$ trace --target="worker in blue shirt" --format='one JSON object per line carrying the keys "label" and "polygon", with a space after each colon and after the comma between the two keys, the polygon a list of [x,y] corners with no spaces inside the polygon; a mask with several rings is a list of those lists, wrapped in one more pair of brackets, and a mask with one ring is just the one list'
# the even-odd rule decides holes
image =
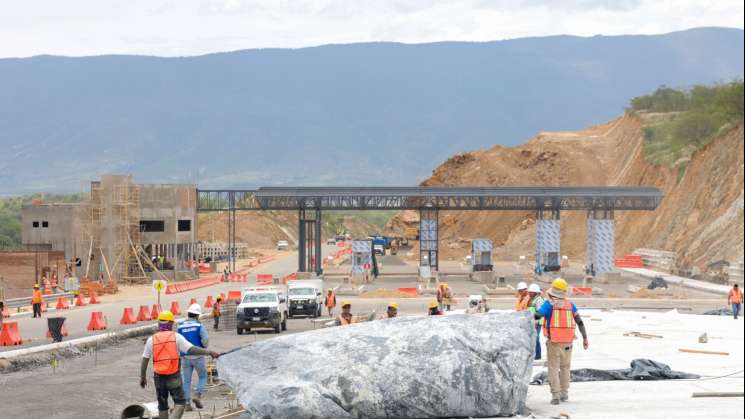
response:
{"label": "worker in blue shirt", "polygon": [[[191,355],[182,353],[182,370],[184,391],[184,395],[186,402],[186,411],[192,411],[191,400],[193,399],[195,406],[200,409],[204,408],[201,399],[207,380],[207,373],[205,357],[200,355]],[[187,313],[188,318],[178,325],[177,332],[185,337],[192,345],[203,348],[207,348],[208,344],[208,334],[206,329],[198,319],[202,313],[200,305],[195,303],[189,306]],[[191,382],[194,369],[198,376],[198,380],[195,395],[191,398]]]}

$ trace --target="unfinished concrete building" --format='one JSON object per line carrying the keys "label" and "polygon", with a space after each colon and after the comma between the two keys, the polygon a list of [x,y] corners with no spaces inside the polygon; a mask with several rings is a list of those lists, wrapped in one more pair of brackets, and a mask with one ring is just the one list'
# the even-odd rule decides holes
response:
{"label": "unfinished concrete building", "polygon": [[161,270],[169,272],[172,277],[190,273],[190,261],[197,257],[196,232],[197,227],[196,204],[196,186],[184,184],[136,184],[131,176],[115,175],[104,175],[100,180],[91,182],[89,201],[77,204],[40,204],[24,206],[22,210],[22,243],[28,248],[38,248],[64,251],[67,260],[81,259],[75,273],[79,277],[97,278],[101,276],[127,282],[143,282],[151,279],[151,261]]}

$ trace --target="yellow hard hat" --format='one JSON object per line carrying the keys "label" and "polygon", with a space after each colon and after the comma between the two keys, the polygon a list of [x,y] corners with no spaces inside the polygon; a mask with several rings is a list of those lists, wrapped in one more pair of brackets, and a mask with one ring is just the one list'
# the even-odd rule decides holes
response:
{"label": "yellow hard hat", "polygon": [[39,288],[39,284],[35,284],[34,283],[33,288]]}
{"label": "yellow hard hat", "polygon": [[220,301],[223,298],[222,295],[217,295],[216,298],[216,300]]}
{"label": "yellow hard hat", "polygon": [[393,302],[392,302],[388,304],[388,308],[392,308],[398,310],[399,307],[397,303]]}
{"label": "yellow hard hat", "polygon": [[351,302],[349,301],[342,301],[341,306],[341,307],[350,306],[351,308]]}
{"label": "yellow hard hat", "polygon": [[568,288],[568,283],[562,278],[556,278],[552,283],[552,287],[558,290],[566,292]]}
{"label": "yellow hard hat", "polygon": [[434,308],[438,308],[439,306],[438,302],[434,300],[432,301],[431,301],[428,307],[430,309]]}
{"label": "yellow hard hat", "polygon": [[167,310],[160,312],[158,316],[158,321],[165,322],[174,322],[175,320],[174,316],[172,312],[168,310]]}
{"label": "yellow hard hat", "polygon": [[328,289],[328,292],[331,293],[333,292],[333,289]]}

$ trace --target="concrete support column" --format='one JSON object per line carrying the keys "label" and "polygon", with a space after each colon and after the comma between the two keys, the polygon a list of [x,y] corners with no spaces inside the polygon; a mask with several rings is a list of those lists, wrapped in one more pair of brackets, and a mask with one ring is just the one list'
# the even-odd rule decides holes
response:
{"label": "concrete support column", "polygon": [[557,270],[560,266],[561,262],[560,245],[560,214],[558,210],[549,209],[551,210],[538,210],[536,216],[536,270],[540,273],[550,270]]}
{"label": "concrete support column", "polygon": [[587,212],[586,262],[587,268],[592,275],[614,271],[614,214],[612,210],[592,210]]}
{"label": "concrete support column", "polygon": [[438,248],[438,242],[439,238],[438,229],[438,210],[434,208],[421,208],[420,213],[420,266],[427,266],[436,271],[439,265]]}
{"label": "concrete support column", "polygon": [[322,224],[321,211],[317,209],[315,210],[299,210],[298,219],[299,226],[298,251],[298,272],[316,272],[319,276],[322,272],[322,251],[321,247],[322,243],[322,235],[321,230]]}

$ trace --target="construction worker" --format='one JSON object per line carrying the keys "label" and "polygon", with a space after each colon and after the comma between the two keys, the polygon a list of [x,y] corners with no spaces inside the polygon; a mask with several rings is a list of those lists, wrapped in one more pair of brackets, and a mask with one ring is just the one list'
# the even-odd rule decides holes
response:
{"label": "construction worker", "polygon": [[[534,316],[543,303],[544,300],[541,294],[541,290],[539,285],[532,283],[528,288],[529,301],[528,309]],[[542,318],[535,320],[536,336],[535,360],[540,360],[542,357],[542,353],[540,339],[541,329],[545,320]]]}
{"label": "construction worker", "polygon": [[38,317],[41,318],[42,316],[42,312],[43,296],[39,286],[39,284],[34,284],[33,289],[31,303],[32,303],[33,315],[34,318]]}
{"label": "construction worker", "polygon": [[515,311],[524,311],[528,309],[529,302],[528,289],[528,285],[524,282],[519,282],[517,285],[517,300],[515,304]]}
{"label": "construction worker", "polygon": [[222,296],[218,295],[214,304],[213,305],[212,310],[212,314],[214,321],[214,330],[217,331],[219,327],[219,321],[221,314],[221,308]]}
{"label": "construction worker", "polygon": [[341,308],[342,312],[338,317],[336,323],[341,326],[348,325],[354,323],[354,317],[351,312],[351,303],[348,301],[343,301],[341,304]]}
{"label": "construction worker", "polygon": [[548,365],[548,377],[550,389],[552,395],[551,404],[555,405],[568,401],[568,393],[570,382],[570,375],[572,348],[573,341],[575,337],[575,328],[578,327],[583,338],[583,349],[588,349],[589,343],[584,325],[575,305],[566,296],[568,285],[564,279],[558,278],[553,281],[548,293],[548,298],[541,306],[535,315],[536,320],[541,317],[545,318],[544,327],[544,333],[547,339]]}
{"label": "construction worker", "polygon": [[184,391],[180,371],[180,358],[179,353],[186,353],[190,355],[209,355],[213,358],[218,358],[220,354],[193,345],[183,336],[173,331],[174,319],[172,312],[166,310],[161,312],[158,317],[158,324],[159,330],[147,340],[143,354],[140,372],[140,387],[145,388],[147,384],[146,374],[151,357],[153,362],[154,382],[158,404],[159,419],[169,419],[169,412],[168,399],[169,395],[173,399],[174,405],[173,413],[170,418],[180,419],[185,409]]}
{"label": "construction worker", "polygon": [[447,283],[441,283],[437,290],[437,296],[436,296],[440,311],[444,311],[445,310],[450,311],[452,302],[452,291]]}
{"label": "construction worker", "polygon": [[324,301],[324,304],[327,309],[329,317],[333,317],[333,311],[336,305],[336,297],[332,289],[328,289],[328,291]]}
{"label": "construction worker", "polygon": [[730,304],[732,308],[734,319],[737,320],[739,315],[743,298],[743,294],[738,284],[734,284],[728,295],[728,304]]}
{"label": "construction worker", "polygon": [[46,294],[51,294],[53,293],[51,287],[50,282],[47,278],[45,274],[42,277],[43,293]]}
{"label": "construction worker", "polygon": [[479,313],[479,301],[475,299],[470,299],[468,308],[464,311],[468,314],[474,314]]}
{"label": "construction worker", "polygon": [[440,305],[437,301],[433,301],[429,304],[428,309],[428,315],[432,316],[433,315],[443,315],[443,311],[440,309]]}
{"label": "construction worker", "polygon": [[[205,357],[200,355],[190,355],[186,353],[181,353],[182,361],[182,373],[186,411],[192,411],[191,402],[191,384],[193,372],[195,369],[198,376],[198,380],[193,398],[194,404],[199,409],[204,408],[201,399],[208,377]],[[204,348],[208,348],[208,334],[206,329],[199,320],[202,313],[201,306],[196,303],[190,305],[187,310],[187,319],[178,325],[177,332],[193,345],[197,347]]]}
{"label": "construction worker", "polygon": [[397,303],[393,302],[390,302],[387,307],[386,318],[393,318],[397,317],[399,307]]}

